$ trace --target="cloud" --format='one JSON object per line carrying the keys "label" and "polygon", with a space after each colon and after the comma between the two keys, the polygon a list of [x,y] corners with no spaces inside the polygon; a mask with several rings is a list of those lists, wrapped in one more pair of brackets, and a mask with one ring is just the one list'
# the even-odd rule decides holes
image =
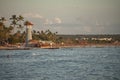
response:
{"label": "cloud", "polygon": [[62,23],[62,20],[60,18],[56,17],[53,19],[45,19],[44,22],[45,25],[49,25],[60,24]]}
{"label": "cloud", "polygon": [[59,24],[63,22],[62,21],[60,18],[56,17],[54,18],[54,22]]}
{"label": "cloud", "polygon": [[58,24],[62,23],[62,20],[60,18],[56,17],[53,19],[49,19],[44,17],[37,13],[24,13],[23,16],[29,18],[36,18],[44,20],[43,24],[47,24],[45,25],[50,24],[48,25],[54,24]]}
{"label": "cloud", "polygon": [[37,18],[42,19],[44,17],[37,13],[26,13],[22,15],[25,17],[30,18]]}
{"label": "cloud", "polygon": [[59,25],[62,25],[61,22],[62,24],[62,20],[58,17],[48,18],[37,13],[26,13],[22,14],[23,16],[29,19],[34,22],[35,22],[36,25],[40,25],[46,27],[55,27]]}

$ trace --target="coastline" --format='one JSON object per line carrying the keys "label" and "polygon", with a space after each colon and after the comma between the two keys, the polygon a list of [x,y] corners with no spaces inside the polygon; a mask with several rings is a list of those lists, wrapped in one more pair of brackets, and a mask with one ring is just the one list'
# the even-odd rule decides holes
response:
{"label": "coastline", "polygon": [[120,47],[120,44],[119,46],[117,45],[118,46],[114,45],[73,45],[71,46],[59,46],[62,48],[73,48],[71,47],[80,48],[94,48],[92,47],[96,48],[100,48],[111,47]]}
{"label": "coastline", "polygon": [[32,48],[28,47],[0,47],[0,50],[30,50]]}
{"label": "coastline", "polygon": [[0,46],[0,50],[30,50],[34,48],[48,49],[53,49],[66,48],[99,48],[112,47],[120,47],[120,45],[110,44],[94,44],[80,45],[74,45],[70,44],[72,45],[58,45],[54,46],[50,47],[52,46],[48,46],[34,47],[12,47]]}

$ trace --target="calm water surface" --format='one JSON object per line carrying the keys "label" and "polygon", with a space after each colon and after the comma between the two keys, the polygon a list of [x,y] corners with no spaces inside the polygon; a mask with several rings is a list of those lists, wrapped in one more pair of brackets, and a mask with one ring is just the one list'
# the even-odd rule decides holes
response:
{"label": "calm water surface", "polygon": [[64,48],[52,50],[48,49],[42,49],[24,50],[1,50],[0,53],[0,80],[120,80],[120,47],[114,48],[116,47],[111,47],[113,48]]}

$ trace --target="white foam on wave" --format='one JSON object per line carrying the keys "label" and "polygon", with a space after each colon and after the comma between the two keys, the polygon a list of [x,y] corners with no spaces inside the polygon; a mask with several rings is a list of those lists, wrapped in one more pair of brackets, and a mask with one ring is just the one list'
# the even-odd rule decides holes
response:
{"label": "white foam on wave", "polygon": [[42,55],[37,53],[32,53],[33,56],[35,56]]}

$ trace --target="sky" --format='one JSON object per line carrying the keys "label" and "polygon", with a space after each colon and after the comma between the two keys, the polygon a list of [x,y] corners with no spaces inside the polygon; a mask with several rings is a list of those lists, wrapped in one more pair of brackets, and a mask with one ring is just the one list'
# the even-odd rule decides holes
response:
{"label": "sky", "polygon": [[120,0],[0,0],[0,17],[6,17],[8,20],[11,16],[12,15],[22,15],[25,19],[30,21],[34,24],[33,29],[40,31],[49,29],[54,32],[58,32],[58,34],[120,34]]}

